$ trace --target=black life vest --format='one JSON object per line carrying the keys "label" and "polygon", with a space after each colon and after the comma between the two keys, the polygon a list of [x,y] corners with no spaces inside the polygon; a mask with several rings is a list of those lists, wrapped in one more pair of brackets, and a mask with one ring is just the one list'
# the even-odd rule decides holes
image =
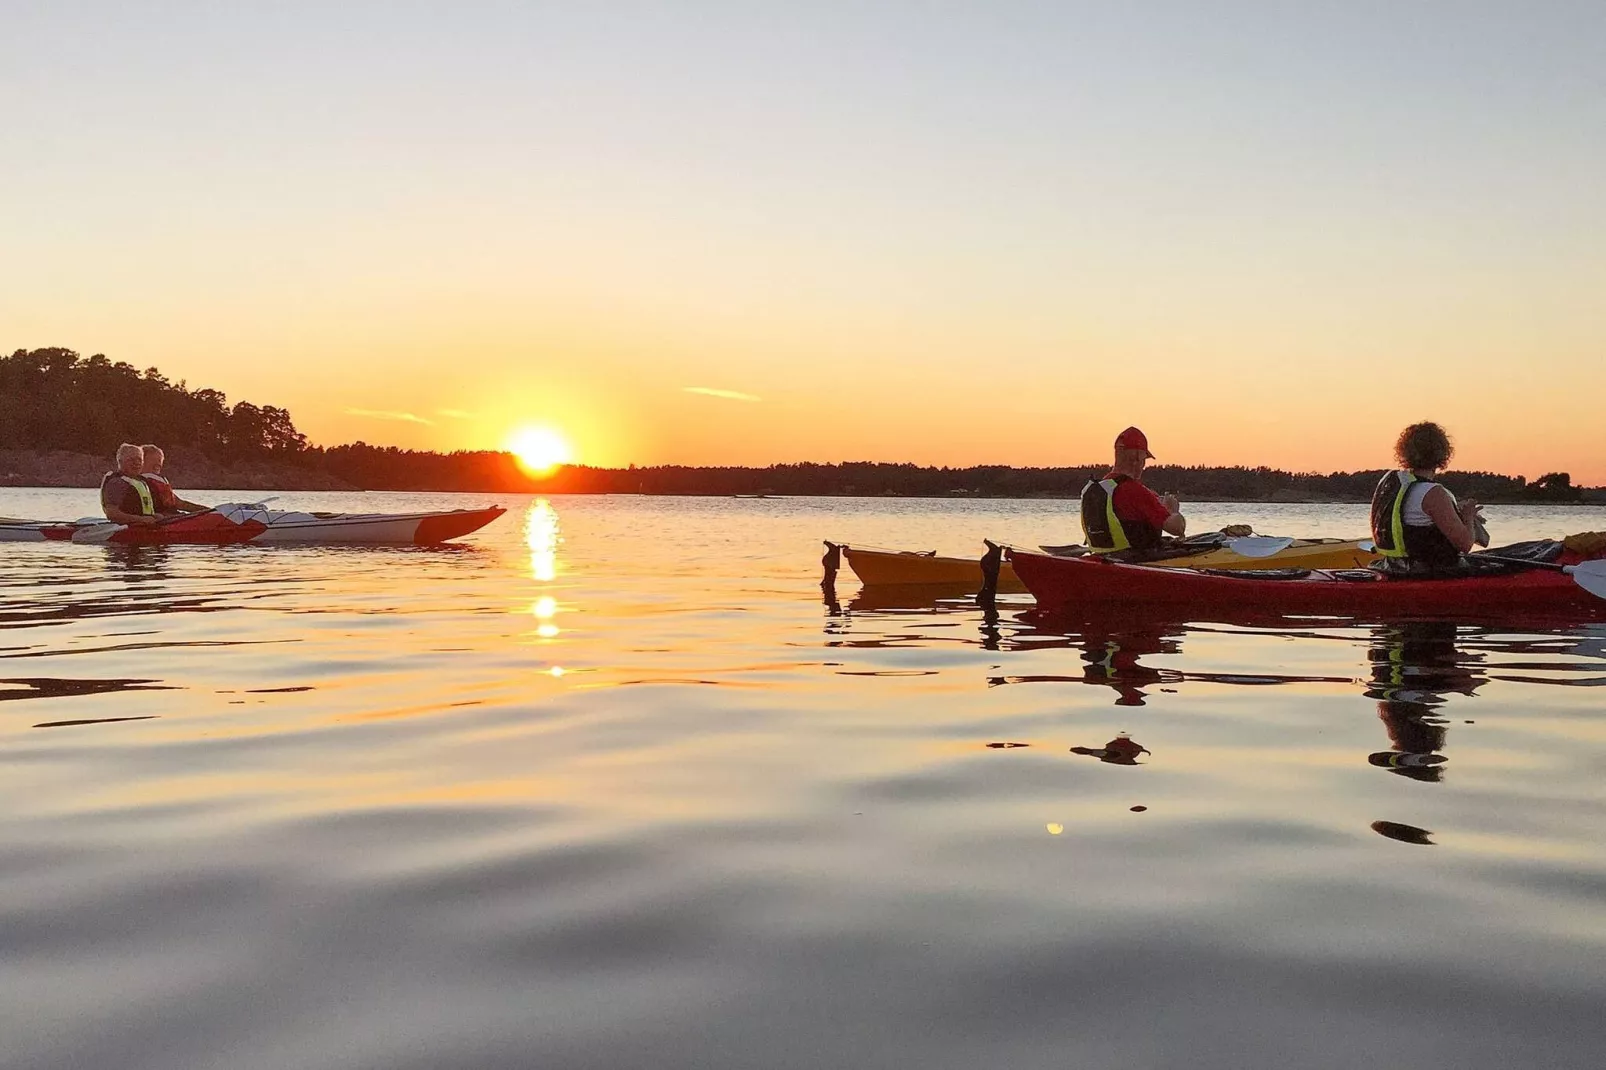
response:
{"label": "black life vest", "polygon": [[1435,523],[1424,526],[1407,524],[1403,515],[1408,492],[1415,485],[1422,484],[1429,488],[1442,485],[1432,481],[1424,481],[1407,470],[1386,473],[1380,480],[1374,492],[1371,507],[1371,525],[1373,540],[1379,554],[1388,559],[1400,560],[1433,568],[1451,568],[1460,562],[1460,552]]}
{"label": "black life vest", "polygon": [[1153,550],[1161,545],[1162,531],[1144,521],[1121,518],[1116,513],[1114,502],[1116,489],[1132,477],[1117,474],[1098,481],[1090,480],[1081,492],[1081,519],[1087,546],[1097,554],[1129,550]]}

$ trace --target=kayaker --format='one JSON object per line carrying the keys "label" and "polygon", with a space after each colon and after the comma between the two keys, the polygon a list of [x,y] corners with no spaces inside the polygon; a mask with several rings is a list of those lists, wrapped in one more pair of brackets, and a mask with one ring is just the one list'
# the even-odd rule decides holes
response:
{"label": "kayaker", "polygon": [[109,521],[127,526],[151,526],[158,522],[154,498],[150,487],[141,477],[143,466],[143,450],[139,445],[124,443],[118,447],[116,454],[116,470],[106,473],[103,478],[100,490],[103,512]]}
{"label": "kayaker", "polygon": [[165,463],[165,453],[158,446],[147,444],[142,447],[144,460],[142,478],[151,489],[157,513],[163,515],[206,512],[210,508],[180,499],[171,484],[161,472]]}
{"label": "kayaker", "polygon": [[1375,489],[1371,507],[1371,532],[1385,571],[1424,575],[1455,573],[1462,564],[1462,555],[1474,547],[1479,520],[1478,503],[1471,498],[1458,502],[1453,494],[1434,478],[1453,456],[1453,444],[1444,429],[1436,423],[1422,422],[1403,429],[1395,445],[1395,456],[1402,468],[1384,475]]}
{"label": "kayaker", "polygon": [[1180,537],[1186,533],[1186,520],[1174,495],[1157,495],[1141,481],[1148,460],[1153,459],[1145,434],[1136,427],[1127,427],[1114,441],[1114,465],[1102,479],[1089,481],[1081,492],[1081,519],[1087,546],[1097,554],[1134,550],[1137,556],[1159,549],[1164,535]]}

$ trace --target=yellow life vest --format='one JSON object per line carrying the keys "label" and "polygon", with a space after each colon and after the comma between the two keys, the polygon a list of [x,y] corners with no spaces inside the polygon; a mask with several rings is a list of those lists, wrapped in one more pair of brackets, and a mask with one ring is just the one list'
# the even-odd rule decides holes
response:
{"label": "yellow life vest", "polygon": [[[1113,477],[1097,481],[1089,481],[1083,491],[1082,522],[1086,544],[1095,553],[1103,554],[1131,549],[1131,544],[1122,522],[1115,511],[1114,497],[1120,481]],[[1097,502],[1088,501],[1088,494],[1096,488],[1103,493],[1102,511]],[[1090,508],[1094,515],[1103,512],[1103,531],[1095,521],[1091,523]]]}
{"label": "yellow life vest", "polygon": [[141,515],[152,516],[156,515],[155,503],[150,489],[143,479],[126,475],[120,475],[120,478],[134,488],[139,498],[141,509]]}
{"label": "yellow life vest", "polygon": [[[1407,548],[1403,512],[1409,487],[1420,480],[1413,473],[1403,469],[1384,476],[1379,487],[1379,495],[1386,493],[1384,485],[1393,479],[1392,500],[1374,501],[1373,516],[1373,540],[1380,555],[1387,558],[1404,559],[1410,555]],[[1379,505],[1383,506],[1383,516],[1379,516]],[[1379,524],[1382,519],[1387,525]]]}

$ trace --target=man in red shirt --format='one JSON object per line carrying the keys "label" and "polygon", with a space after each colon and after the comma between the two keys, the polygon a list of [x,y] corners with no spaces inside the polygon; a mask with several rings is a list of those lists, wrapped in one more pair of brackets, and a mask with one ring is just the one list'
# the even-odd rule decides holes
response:
{"label": "man in red shirt", "polygon": [[1141,482],[1146,462],[1152,458],[1144,432],[1131,426],[1118,435],[1114,444],[1114,465],[1103,479],[1088,482],[1081,492],[1081,517],[1087,544],[1094,552],[1136,551],[1138,555],[1159,548],[1163,535],[1184,536],[1187,524],[1174,495],[1158,496]]}
{"label": "man in red shirt", "polygon": [[142,447],[144,459],[142,478],[148,485],[152,493],[157,513],[164,516],[185,513],[195,513],[208,512],[210,508],[180,499],[171,484],[162,472],[165,461],[165,452],[155,445],[147,444]]}

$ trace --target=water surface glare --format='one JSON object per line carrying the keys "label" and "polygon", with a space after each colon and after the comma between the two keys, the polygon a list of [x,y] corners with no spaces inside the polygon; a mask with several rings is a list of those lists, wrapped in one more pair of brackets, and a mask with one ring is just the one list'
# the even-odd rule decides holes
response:
{"label": "water surface glare", "polygon": [[[819,588],[820,540],[973,554],[984,535],[1027,545],[1076,537],[1069,502],[554,497],[503,500],[510,514],[460,545],[438,548],[0,546],[0,1066],[21,1068],[946,1067],[1597,1067],[1606,1048],[1606,717],[1606,629],[1305,620],[1272,627],[1167,620],[1038,621],[1021,595],[986,613],[964,597],[865,593],[845,570],[832,597]],[[1201,526],[1244,520],[1271,534],[1361,535],[1362,506],[1202,506],[1189,509]],[[1606,509],[1489,508],[1498,542],[1606,527]],[[481,495],[292,494],[295,507],[387,511],[483,504]],[[0,489],[0,515],[63,519],[93,511],[93,492]]]}

